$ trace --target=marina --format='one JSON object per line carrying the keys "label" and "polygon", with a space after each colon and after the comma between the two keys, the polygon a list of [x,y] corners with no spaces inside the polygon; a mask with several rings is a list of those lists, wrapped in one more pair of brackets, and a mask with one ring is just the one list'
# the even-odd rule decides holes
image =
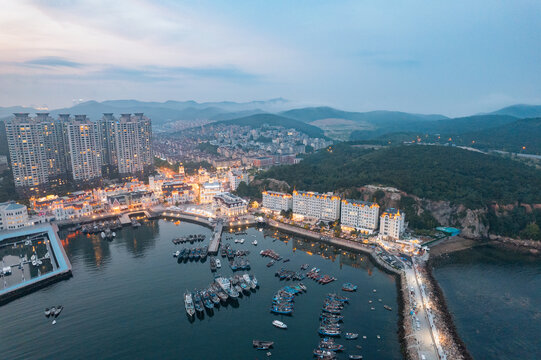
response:
{"label": "marina", "polygon": [[[361,334],[356,342],[364,347],[360,352],[365,358],[401,359],[397,331],[397,313],[384,310],[381,306],[375,311],[370,311],[368,301],[380,299],[396,308],[395,278],[382,272],[363,254],[352,253],[320,243],[254,228],[245,229],[245,238],[257,239],[261,249],[270,249],[290,259],[286,266],[294,271],[306,263],[318,268],[341,279],[323,286],[304,279],[307,291],[296,296],[293,316],[274,314],[268,309],[277,290],[297,282],[285,283],[275,276],[276,268],[266,268],[268,258],[263,257],[250,245],[251,254],[245,255],[251,264],[250,276],[255,275],[260,286],[255,292],[240,291],[236,301],[228,300],[210,309],[206,307],[203,296],[203,311],[189,319],[184,298],[186,292],[202,291],[216,281],[216,276],[231,279],[235,274],[219,255],[223,267],[212,274],[209,268],[210,255],[205,263],[195,262],[182,266],[171,260],[171,254],[180,248],[171,242],[172,238],[194,234],[204,234],[210,239],[211,229],[183,222],[177,225],[171,220],[142,221],[140,228],[124,227],[113,242],[103,241],[98,234],[81,234],[61,240],[77,274],[73,278],[0,307],[0,315],[10,332],[1,332],[0,352],[4,358],[23,359],[14,349],[25,346],[24,358],[85,359],[99,358],[103,350],[115,354],[115,358],[168,358],[172,352],[193,354],[193,358],[222,359],[226,358],[263,359],[267,350],[272,352],[271,358],[282,359],[294,352],[302,358],[310,358],[315,346],[321,339],[317,332],[322,301],[328,293],[341,293],[342,282],[354,282],[359,287],[356,293],[347,294],[351,301],[344,311],[346,331]],[[51,321],[45,321],[44,308],[59,304],[65,307],[51,333]],[[253,340],[273,342],[272,348],[259,350],[253,344]],[[270,324],[277,319],[288,326],[287,330],[276,328]],[[354,354],[355,346],[337,339],[335,343],[341,343]],[[86,347],[85,353],[75,356],[74,348]],[[74,333],[88,333],[92,337],[70,337]],[[68,344],[61,340],[67,336],[74,339]],[[213,347],[208,346],[208,338],[213,338]],[[28,328],[35,329],[31,334],[23,333]],[[156,324],[150,332],[147,324]],[[105,330],[104,321],[112,325]],[[348,351],[338,357],[347,358]],[[197,246],[208,245],[207,240]],[[235,273],[242,277],[244,271]]]}

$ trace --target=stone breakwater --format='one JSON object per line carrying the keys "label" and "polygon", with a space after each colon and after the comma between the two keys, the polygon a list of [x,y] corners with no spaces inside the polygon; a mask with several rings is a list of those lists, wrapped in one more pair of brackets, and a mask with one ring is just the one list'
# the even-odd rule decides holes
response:
{"label": "stone breakwater", "polygon": [[441,335],[440,340],[448,359],[467,360],[474,360],[460,337],[446,303],[443,292],[432,273],[432,264],[430,261],[418,267],[418,272],[425,278],[425,291],[433,303],[431,310],[434,317],[435,323],[438,328]]}

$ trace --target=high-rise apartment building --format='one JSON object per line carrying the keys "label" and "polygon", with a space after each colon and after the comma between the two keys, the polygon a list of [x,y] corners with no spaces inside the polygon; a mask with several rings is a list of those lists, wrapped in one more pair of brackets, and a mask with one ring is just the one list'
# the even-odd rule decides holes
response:
{"label": "high-rise apartment building", "polygon": [[35,118],[31,118],[28,113],[16,113],[14,117],[5,122],[7,139],[15,186],[20,190],[32,192],[38,192],[48,185],[49,177],[42,124]]}
{"label": "high-rise apartment building", "polygon": [[132,116],[129,114],[122,114],[119,120],[115,122],[114,131],[114,143],[118,167],[118,170],[121,175],[142,173],[153,166],[153,158],[151,146],[151,138],[152,134],[151,125],[151,121],[141,113],[137,113]]}
{"label": "high-rise apartment building", "polygon": [[117,120],[112,113],[104,113],[102,118],[99,122],[99,131],[102,153],[102,164],[116,168],[118,165],[117,161],[115,135],[115,125]]}
{"label": "high-rise apartment building", "polygon": [[97,179],[102,176],[101,167],[101,143],[99,137],[98,124],[87,119],[85,115],[75,115],[75,120],[64,123],[65,131],[65,138],[69,156],[69,162],[72,178],[76,181],[89,181]]}

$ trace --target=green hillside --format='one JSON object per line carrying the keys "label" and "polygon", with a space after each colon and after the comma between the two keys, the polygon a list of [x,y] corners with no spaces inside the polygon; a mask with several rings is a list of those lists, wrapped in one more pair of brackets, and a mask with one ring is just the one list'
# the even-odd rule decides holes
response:
{"label": "green hillside", "polygon": [[308,157],[298,165],[275,167],[259,176],[263,178],[272,178],[285,181],[292,186],[302,190],[326,191],[343,190],[368,184],[378,184],[395,187],[419,197],[435,200],[446,200],[472,208],[479,208],[489,205],[494,201],[500,203],[514,203],[518,201],[528,203],[541,203],[541,171],[511,160],[451,147],[437,146],[397,146],[375,151],[364,150],[347,144],[339,144],[333,148],[332,152],[322,151]]}
{"label": "green hillside", "polygon": [[265,124],[272,126],[282,126],[286,128],[291,128],[304,133],[312,137],[318,137],[320,138],[325,137],[322,129],[305,123],[300,121],[273,114],[256,114],[250,116],[229,120],[220,121],[212,124],[238,125],[241,126],[260,127]]}
{"label": "green hillside", "polygon": [[456,143],[468,145],[481,148],[494,149],[512,152],[524,152],[532,154],[541,154],[541,118],[533,119],[521,119],[514,122],[493,128],[487,131],[475,131],[462,134],[454,139]]}

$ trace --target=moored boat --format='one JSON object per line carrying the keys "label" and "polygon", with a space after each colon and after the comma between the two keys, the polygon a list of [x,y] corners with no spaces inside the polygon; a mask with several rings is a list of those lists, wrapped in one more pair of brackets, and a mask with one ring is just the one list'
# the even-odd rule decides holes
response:
{"label": "moored boat", "polygon": [[195,313],[195,308],[193,300],[192,294],[187,290],[184,296],[185,308],[187,313],[191,318]]}
{"label": "moored boat", "polygon": [[272,341],[253,340],[253,345],[256,349],[261,350],[267,350],[273,346],[274,342]]}
{"label": "moored boat", "polygon": [[274,325],[276,327],[283,329],[287,329],[287,325],[284,323],[278,320],[274,320],[272,323],[272,325]]}
{"label": "moored boat", "polygon": [[352,340],[357,339],[359,335],[360,334],[347,332],[344,335],[345,339]]}

